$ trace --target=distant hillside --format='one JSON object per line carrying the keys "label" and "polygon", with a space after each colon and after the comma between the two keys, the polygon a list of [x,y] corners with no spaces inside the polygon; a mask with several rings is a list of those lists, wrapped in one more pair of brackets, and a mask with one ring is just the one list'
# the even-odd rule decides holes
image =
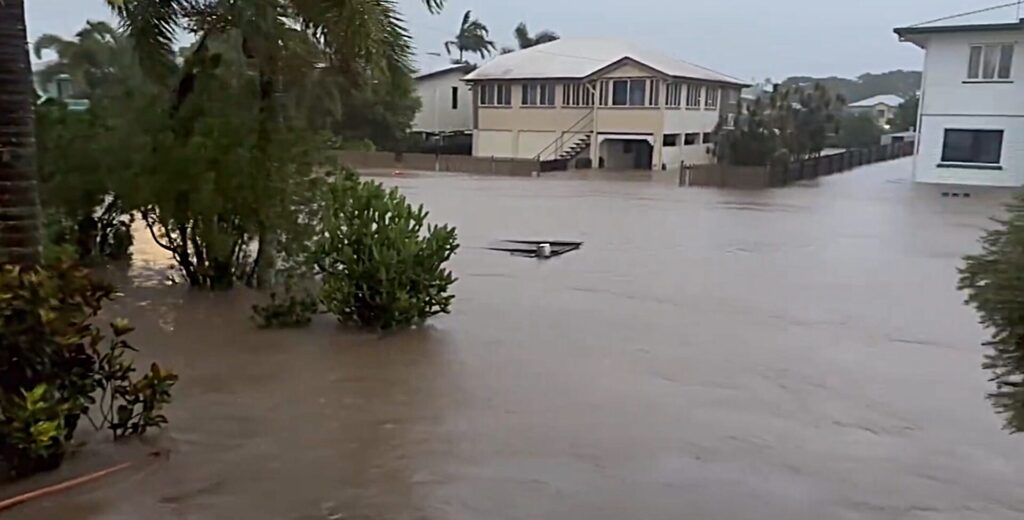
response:
{"label": "distant hillside", "polygon": [[811,84],[815,82],[822,83],[832,91],[844,95],[850,103],[878,95],[889,94],[896,95],[906,99],[917,93],[921,84],[921,71],[912,71],[896,70],[878,74],[866,73],[854,79],[836,77],[818,78],[803,76],[790,77],[782,82],[782,86],[790,86],[806,84]]}

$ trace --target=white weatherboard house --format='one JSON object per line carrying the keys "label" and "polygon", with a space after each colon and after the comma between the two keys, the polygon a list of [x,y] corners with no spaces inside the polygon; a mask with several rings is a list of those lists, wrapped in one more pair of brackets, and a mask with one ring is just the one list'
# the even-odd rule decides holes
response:
{"label": "white weatherboard house", "polygon": [[1024,186],[1024,75],[1019,48],[1024,37],[1024,21],[1017,19],[1015,5],[1006,10],[991,10],[970,16],[894,29],[901,39],[926,50],[920,108],[918,149],[914,160],[914,177],[917,182],[999,186]]}
{"label": "white weatherboard house", "polygon": [[473,65],[461,64],[419,75],[415,77],[416,92],[421,101],[421,107],[413,122],[412,131],[428,135],[468,133],[472,131],[472,93],[465,83],[460,80],[473,69]]}
{"label": "white weatherboard house", "polygon": [[905,100],[895,95],[879,95],[852,103],[848,106],[848,110],[855,113],[866,113],[871,115],[881,127],[888,128],[889,122],[895,115],[898,108]]}
{"label": "white weatherboard house", "polygon": [[525,158],[543,160],[589,158],[591,166],[618,169],[677,168],[681,162],[700,164],[714,161],[710,153],[714,130],[720,121],[726,126],[733,124],[738,110],[740,91],[747,83],[696,65],[613,40],[562,40],[496,57],[465,77],[474,90],[473,151],[475,156]]}

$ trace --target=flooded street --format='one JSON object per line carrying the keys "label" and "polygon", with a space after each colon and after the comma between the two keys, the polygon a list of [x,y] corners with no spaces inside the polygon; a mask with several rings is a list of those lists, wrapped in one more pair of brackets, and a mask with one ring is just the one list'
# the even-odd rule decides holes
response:
{"label": "flooded street", "polygon": [[[4,520],[65,519],[623,519],[668,520],[1019,519],[1024,517],[1024,437],[1009,437],[985,400],[987,373],[981,369],[983,332],[955,287],[959,256],[977,249],[976,240],[1006,192],[977,192],[969,199],[941,198],[937,188],[911,185],[908,159],[870,166],[803,186],[756,192],[671,188],[662,184],[621,180],[526,179],[453,176],[387,178],[432,211],[432,220],[457,225],[462,248],[452,263],[459,280],[454,312],[421,329],[382,337],[341,330],[326,316],[300,331],[258,331],[248,319],[254,293],[205,294],[165,285],[161,255],[143,246],[124,296],[111,307],[139,326],[132,343],[181,375],[167,429],[138,445],[114,445],[105,436],[91,441],[57,473],[0,488],[1,498],[126,460],[143,462],[115,476],[3,513]],[[483,248],[494,239],[583,240],[583,249],[546,261],[518,258]],[[164,459],[144,461],[151,447],[169,450]]]}

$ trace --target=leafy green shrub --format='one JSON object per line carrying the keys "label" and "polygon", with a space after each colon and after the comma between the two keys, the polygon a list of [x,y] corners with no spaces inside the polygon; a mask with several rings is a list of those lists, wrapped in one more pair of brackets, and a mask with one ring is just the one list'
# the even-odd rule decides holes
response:
{"label": "leafy green shrub", "polygon": [[318,314],[319,304],[316,297],[306,294],[297,295],[290,292],[285,293],[284,297],[279,299],[277,293],[271,292],[270,301],[267,305],[253,305],[253,318],[260,328],[293,328],[306,326],[311,322],[313,315]]}
{"label": "leafy green shrub", "polygon": [[55,469],[60,463],[65,453],[68,426],[66,421],[69,414],[69,405],[60,401],[59,396],[51,387],[45,384],[41,384],[30,390],[23,390],[21,395],[3,396],[0,405],[0,458],[8,463],[10,473],[16,476],[24,476],[42,470]]}
{"label": "leafy green shrub", "polygon": [[[71,440],[81,417],[86,416],[97,429],[107,427],[117,437],[142,433],[167,421],[159,412],[170,400],[170,389],[178,377],[154,365],[143,377],[133,379],[134,370],[125,353],[136,350],[123,338],[133,330],[125,321],[119,320],[111,324],[112,338],[108,340],[100,328],[92,323],[104,304],[114,296],[114,288],[94,279],[83,268],[64,261],[31,270],[7,265],[0,270],[0,375],[0,403],[4,409],[0,424],[0,454],[12,472],[19,476],[50,468],[64,456],[63,444]],[[88,413],[98,401],[101,418],[97,423]],[[52,442],[51,430],[58,432],[63,438],[60,447]]]}
{"label": "leafy green shrub", "polygon": [[967,292],[967,300],[979,313],[981,323],[992,332],[991,339],[983,344],[990,350],[986,355],[984,368],[993,372],[991,380],[997,387],[988,396],[997,412],[1005,416],[1005,428],[1013,433],[1024,433],[1024,298],[1024,198],[1018,197],[1016,201],[1007,206],[1009,218],[996,221],[1002,226],[984,234],[981,240],[983,251],[979,254],[965,257],[965,265],[961,268],[958,288]]}
{"label": "leafy green shrub", "polygon": [[454,297],[448,291],[456,279],[444,265],[458,249],[456,230],[450,226],[426,225],[428,213],[422,206],[414,207],[395,189],[387,190],[379,183],[360,180],[353,172],[344,172],[327,191],[327,199],[321,220],[322,232],[313,242],[313,255],[322,284],[321,301],[326,309],[344,323],[385,330],[421,323],[433,315],[449,312]]}

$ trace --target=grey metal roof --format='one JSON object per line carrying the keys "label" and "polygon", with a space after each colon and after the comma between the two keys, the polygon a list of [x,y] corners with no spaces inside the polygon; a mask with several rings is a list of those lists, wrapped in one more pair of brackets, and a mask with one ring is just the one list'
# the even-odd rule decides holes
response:
{"label": "grey metal roof", "polygon": [[902,37],[908,35],[959,32],[994,31],[1019,30],[1024,28],[1024,22],[1021,18],[1022,11],[1017,2],[1013,2],[994,6],[987,7],[964,13],[952,15],[904,27],[894,29],[895,33]]}
{"label": "grey metal roof", "polygon": [[416,75],[413,79],[421,80],[440,75],[457,72],[464,74],[471,72],[475,69],[475,65],[463,63],[465,64],[457,64],[440,69]]}
{"label": "grey metal roof", "polygon": [[740,86],[749,85],[742,80],[675,58],[647,50],[626,42],[609,39],[562,39],[515,52],[498,56],[481,66],[466,77],[466,81],[513,79],[541,79],[586,78],[605,68],[627,60],[631,60],[670,77],[701,80]]}

